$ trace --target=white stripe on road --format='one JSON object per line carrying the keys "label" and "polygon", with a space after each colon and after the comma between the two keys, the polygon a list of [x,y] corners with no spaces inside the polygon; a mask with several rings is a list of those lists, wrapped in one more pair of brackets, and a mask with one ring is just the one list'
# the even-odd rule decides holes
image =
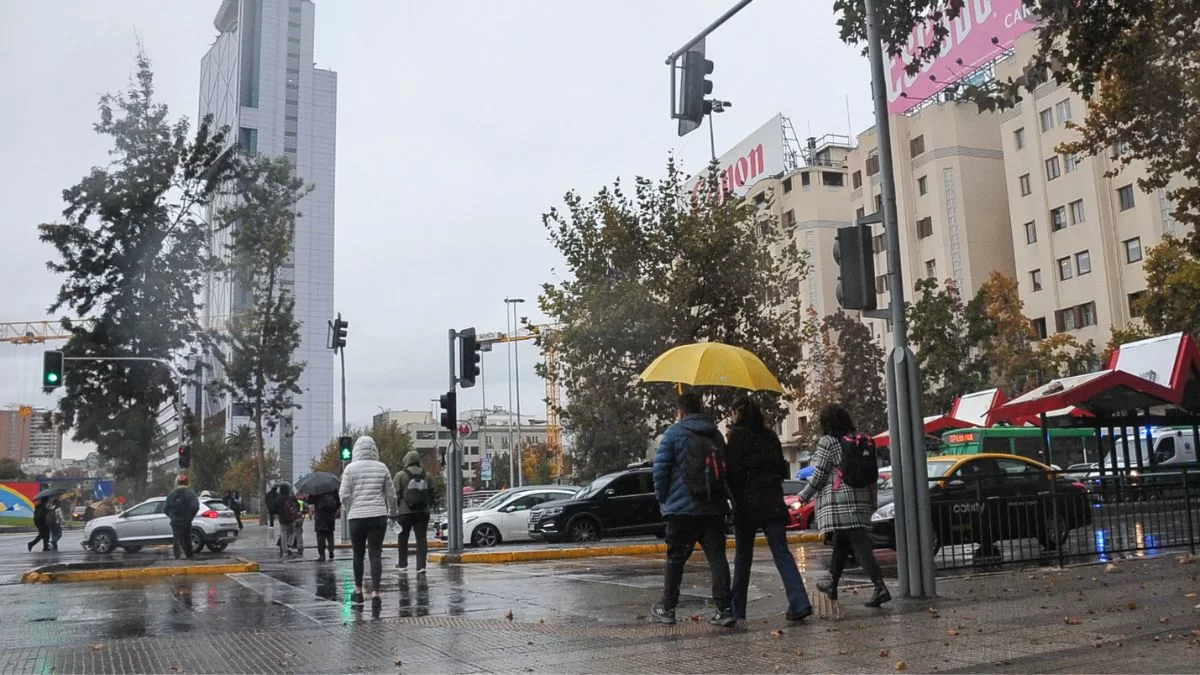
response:
{"label": "white stripe on road", "polygon": [[260,572],[251,573],[232,573],[225,575],[241,585],[263,596],[268,602],[283,606],[319,624],[326,622],[314,614],[328,614],[331,608],[337,607],[340,614],[341,604],[325,599]]}

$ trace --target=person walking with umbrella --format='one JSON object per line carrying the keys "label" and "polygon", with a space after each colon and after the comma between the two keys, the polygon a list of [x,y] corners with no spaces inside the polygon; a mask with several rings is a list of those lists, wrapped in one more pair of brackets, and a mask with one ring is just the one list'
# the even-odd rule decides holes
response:
{"label": "person walking with umbrella", "polygon": [[36,537],[27,544],[28,551],[32,551],[35,545],[42,542],[42,551],[51,551],[51,534],[49,525],[50,511],[54,508],[49,504],[50,498],[42,498],[37,500],[34,510],[33,520],[38,533]]}
{"label": "person walking with umbrella", "polygon": [[338,493],[340,482],[336,475],[326,472],[316,472],[302,477],[297,483],[297,490],[308,493],[307,500],[314,524],[314,531],[317,537],[317,545],[320,561],[325,561],[327,553],[329,561],[334,559],[334,529],[341,505]]}

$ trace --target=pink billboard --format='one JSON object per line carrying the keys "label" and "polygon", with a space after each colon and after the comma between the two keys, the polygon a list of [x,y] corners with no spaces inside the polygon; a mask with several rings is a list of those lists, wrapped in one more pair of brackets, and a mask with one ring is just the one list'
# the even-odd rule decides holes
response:
{"label": "pink billboard", "polygon": [[1037,25],[1036,15],[1023,5],[1022,0],[965,0],[962,10],[956,19],[943,18],[942,22],[949,31],[938,57],[922,66],[916,74],[908,75],[905,67],[914,61],[918,46],[928,46],[933,40],[933,24],[926,22],[916,26],[898,56],[892,58],[888,71],[887,89],[889,114],[903,113],[970,73],[1013,45],[1017,38]]}

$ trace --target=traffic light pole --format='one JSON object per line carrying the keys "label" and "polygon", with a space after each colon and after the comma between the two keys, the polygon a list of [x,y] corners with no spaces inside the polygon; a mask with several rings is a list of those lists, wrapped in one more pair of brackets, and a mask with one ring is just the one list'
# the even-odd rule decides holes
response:
{"label": "traffic light pole", "polygon": [[908,347],[900,241],[895,193],[891,136],[888,116],[883,54],[877,10],[878,0],[865,0],[865,14],[878,149],[889,280],[893,346],[886,365],[886,378],[889,426],[895,490],[895,522],[900,593],[915,598],[934,597],[935,589],[932,537],[921,400],[921,384],[919,368],[914,354]]}
{"label": "traffic light pole", "polygon": [[[342,435],[347,435],[349,431],[347,422],[346,405],[345,362],[345,346],[342,346],[338,349],[339,353],[341,373],[341,406],[342,428]],[[341,535],[341,541],[345,542],[349,540],[348,533],[348,518],[347,509],[341,509],[340,527]],[[342,461],[342,473],[344,476],[346,464],[344,458]]]}
{"label": "traffic light pole", "polygon": [[[458,441],[456,420],[451,420],[450,438],[445,469],[446,475],[446,502],[448,537],[447,546],[449,555],[456,556],[461,554],[463,545],[462,518],[462,484],[461,449]],[[448,329],[449,381],[449,392],[456,392],[458,381],[455,368],[455,351],[458,334],[456,330]]]}

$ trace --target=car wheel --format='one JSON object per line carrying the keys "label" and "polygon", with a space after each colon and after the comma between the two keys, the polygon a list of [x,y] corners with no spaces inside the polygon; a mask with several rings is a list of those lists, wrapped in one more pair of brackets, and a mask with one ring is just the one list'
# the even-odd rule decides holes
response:
{"label": "car wheel", "polygon": [[210,543],[207,545],[210,551],[217,553],[224,551],[228,547],[228,542],[221,541],[223,542],[218,542]]}
{"label": "car wheel", "polygon": [[140,545],[130,545],[128,546],[123,546],[124,551],[131,554],[139,552],[143,547]]}
{"label": "car wheel", "polygon": [[482,524],[476,527],[471,536],[471,541],[475,546],[483,548],[492,547],[501,542],[501,537],[497,528],[489,524]]}
{"label": "car wheel", "polygon": [[1043,528],[1038,538],[1040,545],[1049,550],[1055,550],[1066,542],[1070,532],[1070,522],[1066,514],[1061,512],[1056,516],[1051,513],[1047,513]]}
{"label": "car wheel", "polygon": [[202,532],[196,528],[191,531],[191,541],[193,553],[197,553],[203,550],[204,546],[204,537]]}
{"label": "car wheel", "polygon": [[116,544],[116,540],[115,533],[110,530],[100,530],[93,533],[89,541],[91,550],[96,553],[103,554],[108,554],[112,552]]}
{"label": "car wheel", "polygon": [[568,537],[572,542],[583,543],[598,541],[600,538],[600,531],[598,523],[592,517],[579,517],[570,523],[568,527]]}

